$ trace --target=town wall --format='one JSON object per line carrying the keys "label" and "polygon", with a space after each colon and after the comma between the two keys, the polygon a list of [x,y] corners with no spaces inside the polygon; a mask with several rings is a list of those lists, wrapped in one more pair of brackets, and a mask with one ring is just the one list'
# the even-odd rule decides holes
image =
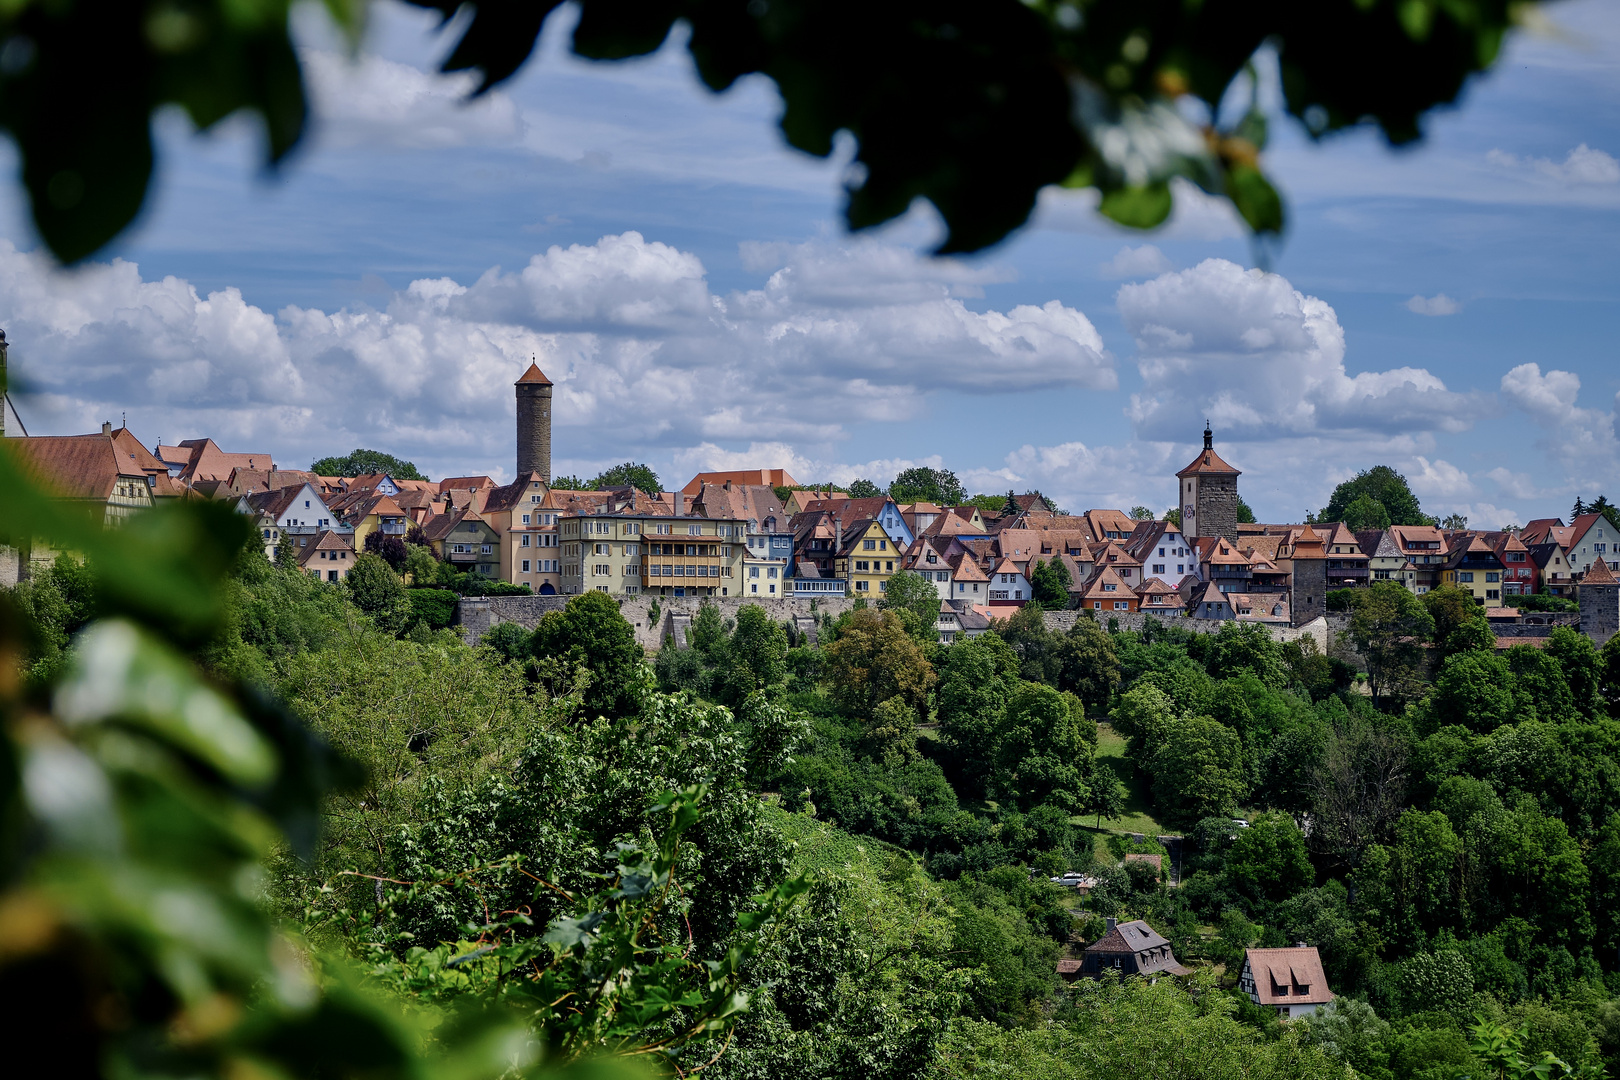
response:
{"label": "town wall", "polygon": [[[704,603],[716,606],[723,618],[735,619],[741,607],[752,604],[763,608],[773,621],[792,622],[828,614],[835,616],[854,607],[854,598],[664,597],[639,595],[612,597],[634,629],[639,643],[646,649],[658,649],[668,634],[683,640],[685,628]],[[546,613],[562,610],[572,597],[558,596],[515,596],[464,598],[458,602],[455,620],[468,644],[475,644],[494,626],[508,621],[532,630]],[[652,619],[652,604],[658,603],[658,618]]]}
{"label": "town wall", "polygon": [[[1233,620],[1204,619],[1181,617],[1167,617],[1151,613],[1133,612],[1105,613],[1097,614],[1096,622],[1105,629],[1112,624],[1122,631],[1140,632],[1149,621],[1165,626],[1174,626],[1196,633],[1217,633],[1224,627],[1234,625]],[[1309,636],[1315,640],[1320,651],[1327,653],[1332,635],[1343,633],[1348,627],[1348,620],[1342,616],[1332,617],[1321,616],[1297,628],[1264,624],[1275,640],[1285,643]],[[1044,619],[1048,629],[1064,633],[1073,626],[1077,618],[1086,617],[1080,610],[1045,612]]]}

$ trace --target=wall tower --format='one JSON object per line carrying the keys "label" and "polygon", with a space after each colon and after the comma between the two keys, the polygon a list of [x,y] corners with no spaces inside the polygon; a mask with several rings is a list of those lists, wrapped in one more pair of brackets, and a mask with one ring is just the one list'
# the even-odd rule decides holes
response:
{"label": "wall tower", "polygon": [[1237,478],[1241,473],[1220,458],[1213,449],[1211,428],[1206,424],[1203,449],[1197,458],[1177,474],[1179,482],[1183,534],[1189,538],[1221,537],[1234,544],[1237,540]]}
{"label": "wall tower", "polygon": [[1620,630],[1620,583],[1603,558],[1598,556],[1584,575],[1578,587],[1580,630],[1600,649]]}
{"label": "wall tower", "polygon": [[536,471],[549,486],[552,477],[551,466],[552,401],[553,385],[534,362],[528,368],[516,383],[517,429],[517,475],[521,477]]}

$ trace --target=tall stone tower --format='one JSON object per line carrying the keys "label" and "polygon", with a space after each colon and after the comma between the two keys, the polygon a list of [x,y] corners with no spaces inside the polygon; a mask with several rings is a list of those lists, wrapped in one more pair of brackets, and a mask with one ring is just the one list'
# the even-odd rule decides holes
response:
{"label": "tall stone tower", "polygon": [[1327,554],[1324,538],[1307,524],[1294,540],[1291,549],[1291,587],[1289,600],[1291,624],[1296,628],[1326,613],[1327,574]]}
{"label": "tall stone tower", "polygon": [[1580,629],[1599,649],[1620,630],[1620,582],[1602,557],[1594,559],[1578,587]]}
{"label": "tall stone tower", "polygon": [[548,485],[551,481],[552,383],[534,362],[528,368],[516,383],[517,429],[517,473],[520,477],[537,471]]}
{"label": "tall stone tower", "polygon": [[1237,539],[1237,478],[1241,473],[1221,459],[1213,450],[1211,429],[1206,422],[1203,449],[1197,458],[1177,474],[1179,479],[1183,534],[1189,538],[1220,536],[1235,545]]}

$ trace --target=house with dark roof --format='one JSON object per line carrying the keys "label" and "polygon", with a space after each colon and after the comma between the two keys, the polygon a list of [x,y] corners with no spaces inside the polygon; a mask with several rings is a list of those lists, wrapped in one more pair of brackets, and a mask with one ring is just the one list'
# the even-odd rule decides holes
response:
{"label": "house with dark roof", "polygon": [[1110,917],[1104,936],[1085,948],[1079,970],[1081,976],[1096,978],[1112,975],[1119,977],[1134,975],[1153,977],[1166,975],[1181,976],[1190,973],[1174,957],[1169,941],[1141,920],[1119,923]]}
{"label": "house with dark roof", "polygon": [[1274,1010],[1283,1020],[1312,1015],[1335,997],[1329,988],[1317,949],[1302,943],[1293,947],[1248,949],[1238,984],[1239,990],[1247,994],[1255,1004]]}

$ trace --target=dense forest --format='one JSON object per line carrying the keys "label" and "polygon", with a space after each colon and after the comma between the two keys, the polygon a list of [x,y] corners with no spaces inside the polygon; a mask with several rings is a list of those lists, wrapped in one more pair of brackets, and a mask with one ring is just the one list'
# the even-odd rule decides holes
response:
{"label": "dense forest", "polygon": [[[1573,630],[1499,653],[1477,607],[1446,588],[1417,599],[1385,584],[1356,599],[1349,629],[1323,653],[1308,639],[1281,645],[1257,625],[1202,636],[1165,623],[1134,634],[1084,616],[1056,632],[1032,604],[978,639],[938,644],[931,587],[902,575],[878,605],[820,616],[813,641],[755,608],[701,609],[684,649],[668,644],[649,660],[610,598],[586,593],[530,631],[502,624],[473,648],[409,595],[384,560],[365,554],[353,585],[321,583],[267,561],[251,545],[223,578],[219,618],[185,648],[214,684],[261,687],[339,754],[315,823],[263,848],[254,909],[309,948],[328,986],[391,1001],[423,1045],[465,1046],[473,1016],[517,1016],[552,1061],[616,1052],[672,1075],[840,1077],[1126,1076],[1150,1060],[1163,1075],[1411,1078],[1599,1075],[1620,1063],[1620,638],[1600,652]],[[75,666],[106,648],[90,623],[119,603],[92,569],[67,556],[5,598],[29,630],[20,662],[26,694],[73,687]],[[1338,999],[1317,1017],[1284,1023],[1234,990],[1245,947],[1314,944]],[[1184,979],[1064,982],[1056,960],[1101,934],[1105,917],[1145,918],[1194,972]],[[1073,869],[1096,879],[1085,900],[1048,879]],[[1171,855],[1165,881],[1127,853]]]}

